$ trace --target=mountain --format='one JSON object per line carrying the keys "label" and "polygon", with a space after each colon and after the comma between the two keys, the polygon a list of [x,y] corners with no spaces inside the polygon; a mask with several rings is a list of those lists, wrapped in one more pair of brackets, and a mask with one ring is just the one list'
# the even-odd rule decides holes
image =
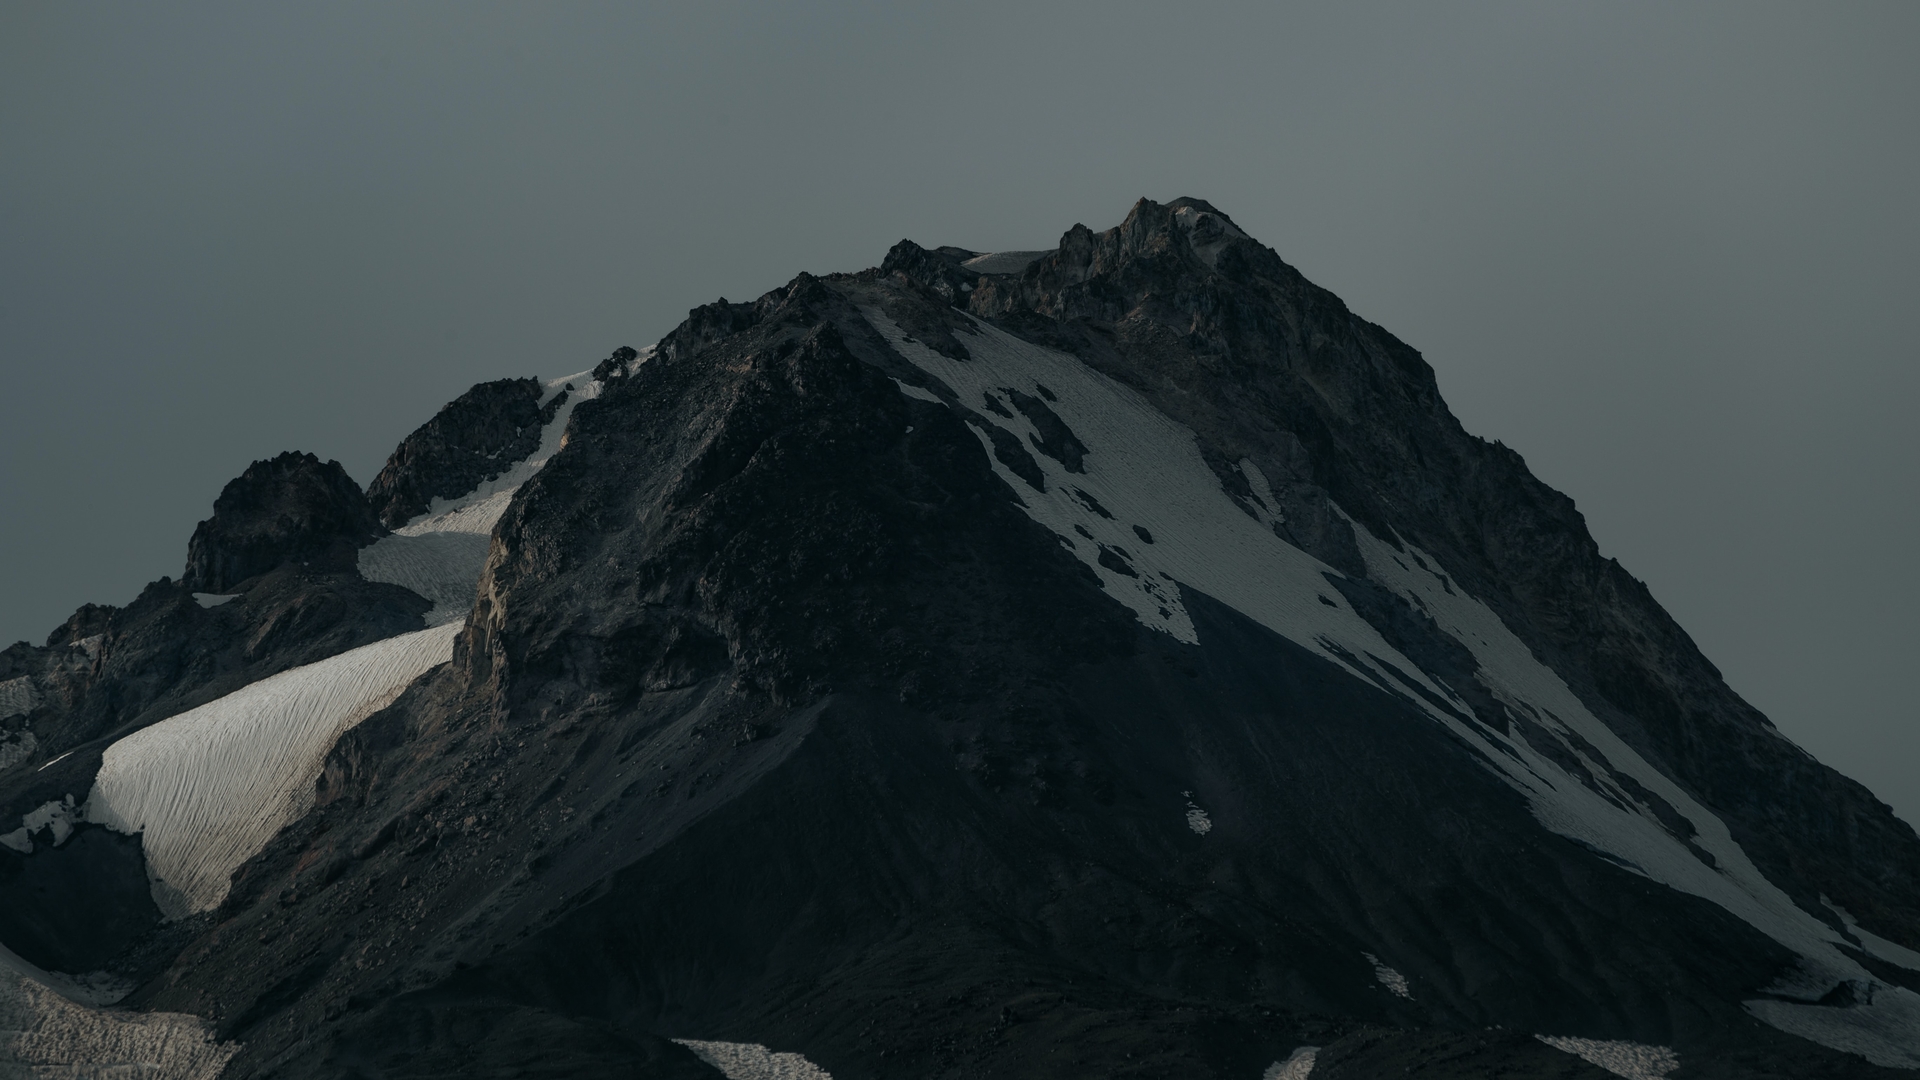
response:
{"label": "mountain", "polygon": [[985,253],[900,242],[876,270],[795,280],[749,303],[710,303],[646,351],[624,348],[579,375],[477,385],[408,437],[364,493],[336,465],[295,453],[249,467],[194,533],[183,580],[154,582],[127,608],[84,607],[46,641],[0,652],[0,838],[1,1058],[14,1073],[261,1077],[1310,1077],[1920,1077],[1920,838],[1860,786],[1810,758],[1737,696],[1638,580],[1596,548],[1571,500],[1537,481],[1513,451],[1464,432],[1418,353],[1316,287],[1205,201],[1142,202],[1113,230],[1070,229],[1054,251]]}

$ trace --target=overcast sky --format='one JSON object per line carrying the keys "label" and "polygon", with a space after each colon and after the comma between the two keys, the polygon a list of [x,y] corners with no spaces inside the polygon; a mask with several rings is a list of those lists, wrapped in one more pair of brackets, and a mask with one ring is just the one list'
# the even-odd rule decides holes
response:
{"label": "overcast sky", "polygon": [[1577,500],[1602,548],[1644,579],[1739,689],[1793,738],[1920,822],[1920,718],[1915,703],[1920,365],[1920,4],[1273,4],[347,5],[45,5],[6,1],[0,22],[0,640],[41,639],[82,601],[126,603],[147,580],[180,573],[189,534],[223,484],[254,459],[295,448],[338,459],[364,485],[400,438],[477,379],[580,370],[622,344],[647,345],[702,301],[755,296],[796,274],[870,267],[901,237],[984,250],[1050,247],[1072,223],[1111,227],[1137,197],[1203,196],[1357,310],[1423,351],[1467,429],[1519,449],[1536,473]]}

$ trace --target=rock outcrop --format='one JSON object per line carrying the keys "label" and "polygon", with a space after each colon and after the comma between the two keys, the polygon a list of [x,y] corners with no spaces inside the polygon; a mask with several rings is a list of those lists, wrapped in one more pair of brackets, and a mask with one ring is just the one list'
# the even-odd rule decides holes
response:
{"label": "rock outcrop", "polygon": [[323,463],[310,453],[286,452],[270,460],[256,462],[224,488],[215,502],[213,516],[199,524],[190,540],[182,583],[190,590],[218,594],[228,592],[245,581],[292,562],[326,561],[329,565],[350,559],[353,552],[383,531],[363,493],[336,460]]}
{"label": "rock outcrop", "polygon": [[367,489],[367,496],[382,523],[394,529],[428,510],[433,498],[449,498],[464,494],[532,453],[539,443],[540,429],[561,401],[557,395],[542,409],[540,382],[524,377],[480,383],[451,402],[402,442]]}

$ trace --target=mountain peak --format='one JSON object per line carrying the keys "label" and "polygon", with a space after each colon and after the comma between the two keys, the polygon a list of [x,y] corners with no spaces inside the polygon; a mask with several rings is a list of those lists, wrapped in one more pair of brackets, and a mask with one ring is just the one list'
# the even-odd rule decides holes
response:
{"label": "mountain peak", "polygon": [[[159,581],[126,609],[82,610],[48,646],[0,653],[0,811],[1,943],[50,970],[105,968],[137,989],[127,1001],[181,1018],[169,1036],[238,1077],[519,1072],[749,1078],[1166,1075],[1201,1078],[1537,1075],[1915,1076],[1920,1050],[1920,839],[1861,788],[1790,745],[1728,686],[1642,585],[1599,553],[1571,501],[1454,420],[1420,354],[1304,278],[1204,200],[1141,201],[1112,229],[1071,228],[1050,252],[982,252],[901,241],[870,271],[798,277],[751,301],[702,304],[651,349],[621,348],[579,375],[485,383],[452,401],[397,448],[366,502],[337,469],[300,454],[250,467],[195,536],[191,585],[245,590],[211,596]],[[84,1010],[77,1044],[90,1064],[116,1063],[115,1014]],[[0,1006],[41,1023],[46,971],[0,985]],[[284,560],[323,540],[339,556],[297,571]]]}

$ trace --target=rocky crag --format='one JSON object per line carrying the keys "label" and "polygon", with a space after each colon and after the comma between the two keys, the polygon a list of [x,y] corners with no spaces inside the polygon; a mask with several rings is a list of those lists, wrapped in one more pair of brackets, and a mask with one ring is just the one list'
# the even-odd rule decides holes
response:
{"label": "rocky crag", "polygon": [[[1516,453],[1463,431],[1417,352],[1345,308],[1203,201],[1141,202],[1116,229],[1073,228],[1051,252],[985,253],[900,243],[874,271],[796,280],[752,302],[704,305],[649,351],[623,349],[580,376],[481,384],[406,439],[366,493],[308,455],[257,464],[230,486],[190,544],[186,584],[158,582],[126,609],[85,608],[47,644],[0,653],[12,758],[0,758],[0,896],[0,941],[48,980],[84,975],[125,1008],[205,1022],[183,1045],[230,1076],[1223,1077],[1890,1077],[1920,1074],[1920,839],[1862,788],[1798,750],[1732,691],[1639,581],[1598,552],[1572,502],[1532,477]],[[305,739],[319,763],[303,780],[180,817]],[[201,853],[250,798],[292,807],[272,839]],[[453,623],[428,561],[457,549],[474,598]],[[181,850],[225,888],[182,894]],[[352,695],[315,673],[357,671]]]}

